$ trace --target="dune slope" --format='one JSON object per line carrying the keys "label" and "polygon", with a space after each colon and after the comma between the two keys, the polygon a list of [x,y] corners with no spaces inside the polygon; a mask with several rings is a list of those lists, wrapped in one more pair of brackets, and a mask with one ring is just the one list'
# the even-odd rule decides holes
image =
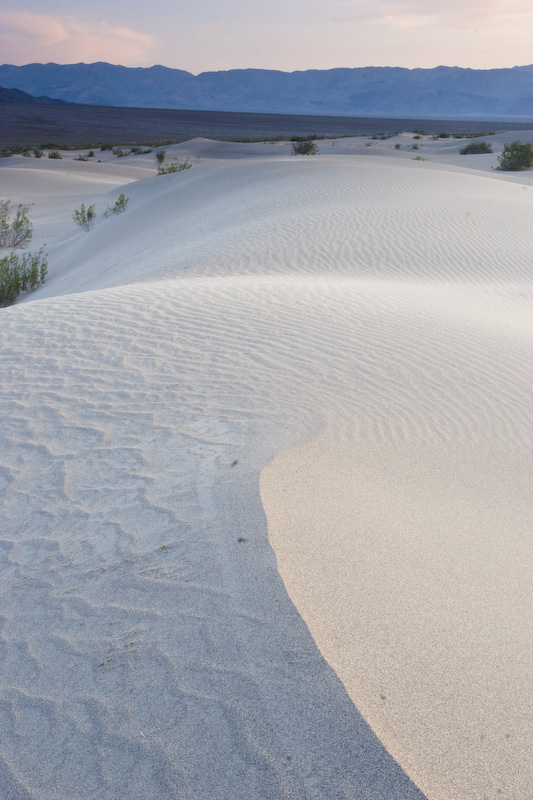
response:
{"label": "dune slope", "polygon": [[[10,798],[376,798],[526,797],[531,778],[527,757],[527,676],[531,661],[526,572],[531,506],[526,488],[531,425],[528,374],[531,350],[530,288],[532,191],[527,185],[456,167],[346,154],[292,160],[278,147],[229,150],[199,141],[175,147],[176,157],[191,156],[192,170],[153,178],[154,167],[109,164],[31,165],[1,165],[6,195],[25,203],[35,190],[35,242],[48,244],[51,276],[42,288],[0,313],[2,410],[0,438],[2,646],[0,775]],[[130,197],[127,213],[98,222],[88,235],[72,226],[72,208],[92,202],[100,214],[123,191]]]}

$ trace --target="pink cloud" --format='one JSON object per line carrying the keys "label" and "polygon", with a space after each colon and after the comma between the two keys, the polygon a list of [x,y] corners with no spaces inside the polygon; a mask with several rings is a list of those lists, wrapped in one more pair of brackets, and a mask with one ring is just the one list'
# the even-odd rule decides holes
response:
{"label": "pink cloud", "polygon": [[151,36],[125,27],[112,25],[104,21],[82,23],[74,17],[66,17],[12,10],[14,11],[0,11],[0,47],[3,63],[23,64],[33,62],[55,62],[62,63],[108,61],[125,65],[137,63],[148,55],[155,44]]}

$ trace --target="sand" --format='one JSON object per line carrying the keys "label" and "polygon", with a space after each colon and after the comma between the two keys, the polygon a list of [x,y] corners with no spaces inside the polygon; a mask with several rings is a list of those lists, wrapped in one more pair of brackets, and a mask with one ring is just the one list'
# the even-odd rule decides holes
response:
{"label": "sand", "polygon": [[[0,312],[2,425],[0,429],[0,783],[5,799],[325,798],[471,800],[493,797],[528,798],[533,777],[527,745],[531,740],[530,441],[531,295],[533,172],[505,174],[493,171],[505,136],[494,137],[494,155],[461,157],[458,142],[421,140],[424,161],[413,161],[410,134],[384,141],[342,140],[321,143],[319,157],[291,158],[288,144],[230,144],[198,139],[167,148],[167,159],[191,158],[191,170],[157,177],[153,155],[120,158],[102,152],[102,164],[16,157],[0,160],[1,196],[33,204],[34,248],[46,243],[50,273],[44,286]],[[81,202],[94,204],[99,217],[89,234],[77,229],[70,218]],[[124,215],[102,218],[123,191],[130,199]]]}

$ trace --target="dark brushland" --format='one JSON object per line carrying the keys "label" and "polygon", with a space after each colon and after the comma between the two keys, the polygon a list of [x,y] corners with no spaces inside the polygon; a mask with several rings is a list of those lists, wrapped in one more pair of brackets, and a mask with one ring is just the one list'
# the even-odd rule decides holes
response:
{"label": "dark brushland", "polygon": [[507,69],[477,70],[443,66],[432,69],[408,69],[393,67],[374,67],[286,72],[272,70],[250,69],[209,72],[194,75],[186,71],[159,66],[147,68],[130,68],[104,63],[61,65],[50,63],[19,66],[0,65],[0,85],[21,90],[35,96],[43,95],[81,104],[170,109],[282,114],[414,118],[418,119],[463,117],[494,120],[503,117],[521,120],[533,119],[533,65]]}
{"label": "dark brushland", "polygon": [[200,136],[214,139],[273,138],[279,136],[366,136],[418,130],[431,134],[443,131],[462,133],[530,129],[532,124],[486,121],[430,120],[311,116],[145,109],[42,103],[14,102],[0,102],[0,148],[25,146],[40,147],[48,145],[74,147],[100,146],[104,144],[157,144],[181,141]]}

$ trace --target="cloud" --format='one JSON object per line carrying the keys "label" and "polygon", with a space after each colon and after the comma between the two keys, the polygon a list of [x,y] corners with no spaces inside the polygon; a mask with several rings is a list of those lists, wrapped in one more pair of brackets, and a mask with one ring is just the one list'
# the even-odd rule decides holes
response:
{"label": "cloud", "polygon": [[155,44],[151,36],[125,27],[112,25],[104,21],[83,22],[76,18],[11,10],[13,11],[0,11],[0,47],[3,63],[24,64],[32,62],[48,62],[65,63],[107,61],[126,65],[137,63],[148,55]]}

